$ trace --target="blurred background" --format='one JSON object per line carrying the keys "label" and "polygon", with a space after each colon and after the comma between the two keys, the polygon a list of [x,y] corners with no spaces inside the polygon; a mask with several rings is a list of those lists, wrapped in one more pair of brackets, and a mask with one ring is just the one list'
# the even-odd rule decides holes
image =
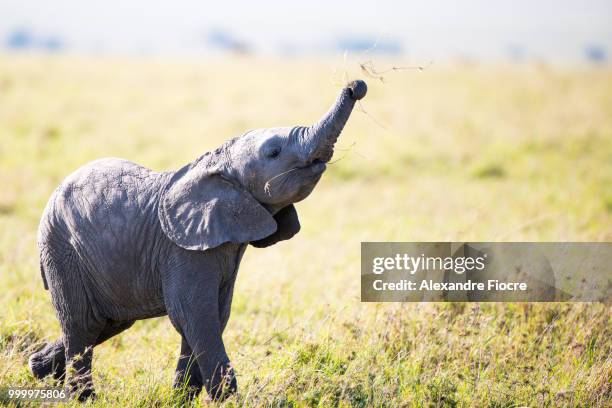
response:
{"label": "blurred background", "polygon": [[543,0],[539,1],[519,0],[510,2],[474,0],[459,3],[451,0],[417,1],[367,1],[335,2],[316,0],[300,3],[266,0],[254,2],[223,2],[205,3],[196,0],[152,1],[147,0],[91,2],[64,0],[42,2],[34,0],[12,1],[3,0],[0,4],[0,37],[5,50],[58,53],[153,55],[196,56],[224,53],[272,55],[287,57],[324,56],[346,52],[363,52],[376,46],[372,53],[404,57],[425,61],[443,61],[456,58],[491,61],[602,62],[608,60],[612,44],[612,4],[605,0]]}
{"label": "blurred background", "polygon": [[[40,279],[36,232],[42,210],[57,184],[81,165],[102,157],[122,157],[159,171],[177,169],[227,140],[254,128],[312,124],[329,108],[348,79],[361,78],[368,82],[369,93],[356,107],[339,140],[333,162],[311,196],[296,206],[303,226],[297,237],[261,251],[250,247],[242,262],[224,342],[238,374],[239,392],[226,406],[612,406],[612,306],[598,303],[366,304],[360,302],[360,241],[612,241],[612,1],[322,1],[294,2],[104,1],[0,1],[0,385],[38,386],[26,365],[30,353],[61,334],[48,296]],[[94,350],[94,378],[99,396],[95,406],[179,406],[170,386],[181,339],[165,317],[140,322]]]}

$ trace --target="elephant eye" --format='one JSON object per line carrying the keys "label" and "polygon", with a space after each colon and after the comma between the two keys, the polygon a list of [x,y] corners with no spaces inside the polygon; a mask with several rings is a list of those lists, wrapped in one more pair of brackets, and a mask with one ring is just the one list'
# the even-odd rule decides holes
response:
{"label": "elephant eye", "polygon": [[276,147],[267,152],[266,156],[269,158],[275,158],[279,156],[281,151],[280,147]]}

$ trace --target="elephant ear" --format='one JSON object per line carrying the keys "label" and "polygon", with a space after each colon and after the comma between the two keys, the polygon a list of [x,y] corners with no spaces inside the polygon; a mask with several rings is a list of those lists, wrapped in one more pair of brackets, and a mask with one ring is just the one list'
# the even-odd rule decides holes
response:
{"label": "elephant ear", "polygon": [[226,242],[244,243],[261,239],[274,233],[277,227],[270,213],[255,200],[248,192],[216,173],[211,174],[205,166],[195,164],[187,166],[175,173],[163,189],[158,214],[164,233],[176,244],[188,250],[205,250],[214,248]]}
{"label": "elephant ear", "polygon": [[300,231],[300,224],[297,212],[293,204],[291,204],[283,208],[273,216],[277,224],[277,230],[269,236],[259,240],[251,242],[252,245],[258,248],[264,248],[273,245],[280,241],[287,240],[291,238]]}

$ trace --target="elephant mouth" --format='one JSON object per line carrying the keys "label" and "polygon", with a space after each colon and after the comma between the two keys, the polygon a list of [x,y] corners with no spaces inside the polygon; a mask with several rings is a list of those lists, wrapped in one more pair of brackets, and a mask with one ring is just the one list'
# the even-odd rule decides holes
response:
{"label": "elephant mouth", "polygon": [[313,160],[306,163],[306,165],[298,168],[301,170],[307,170],[313,173],[314,174],[321,174],[326,168],[326,163],[321,159],[317,158]]}

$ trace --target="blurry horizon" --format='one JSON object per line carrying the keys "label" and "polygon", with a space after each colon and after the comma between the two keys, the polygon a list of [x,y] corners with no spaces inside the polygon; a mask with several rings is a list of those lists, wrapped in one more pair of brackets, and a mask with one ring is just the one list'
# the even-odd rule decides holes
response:
{"label": "blurry horizon", "polygon": [[136,0],[129,2],[112,1],[89,3],[67,0],[48,2],[1,0],[0,5],[0,48],[1,52],[68,53],[102,55],[192,56],[231,53],[259,55],[298,56],[323,56],[340,54],[344,52],[382,54],[422,61],[462,58],[486,61],[526,61],[535,60],[556,63],[589,61],[599,63],[606,62],[612,50],[612,2],[599,0],[579,1],[521,1],[496,3],[480,0],[459,3],[448,0],[427,2],[357,1],[346,3],[313,0],[305,4],[268,1],[251,2],[238,5],[232,2],[222,2],[209,6],[194,0],[167,2]]}

